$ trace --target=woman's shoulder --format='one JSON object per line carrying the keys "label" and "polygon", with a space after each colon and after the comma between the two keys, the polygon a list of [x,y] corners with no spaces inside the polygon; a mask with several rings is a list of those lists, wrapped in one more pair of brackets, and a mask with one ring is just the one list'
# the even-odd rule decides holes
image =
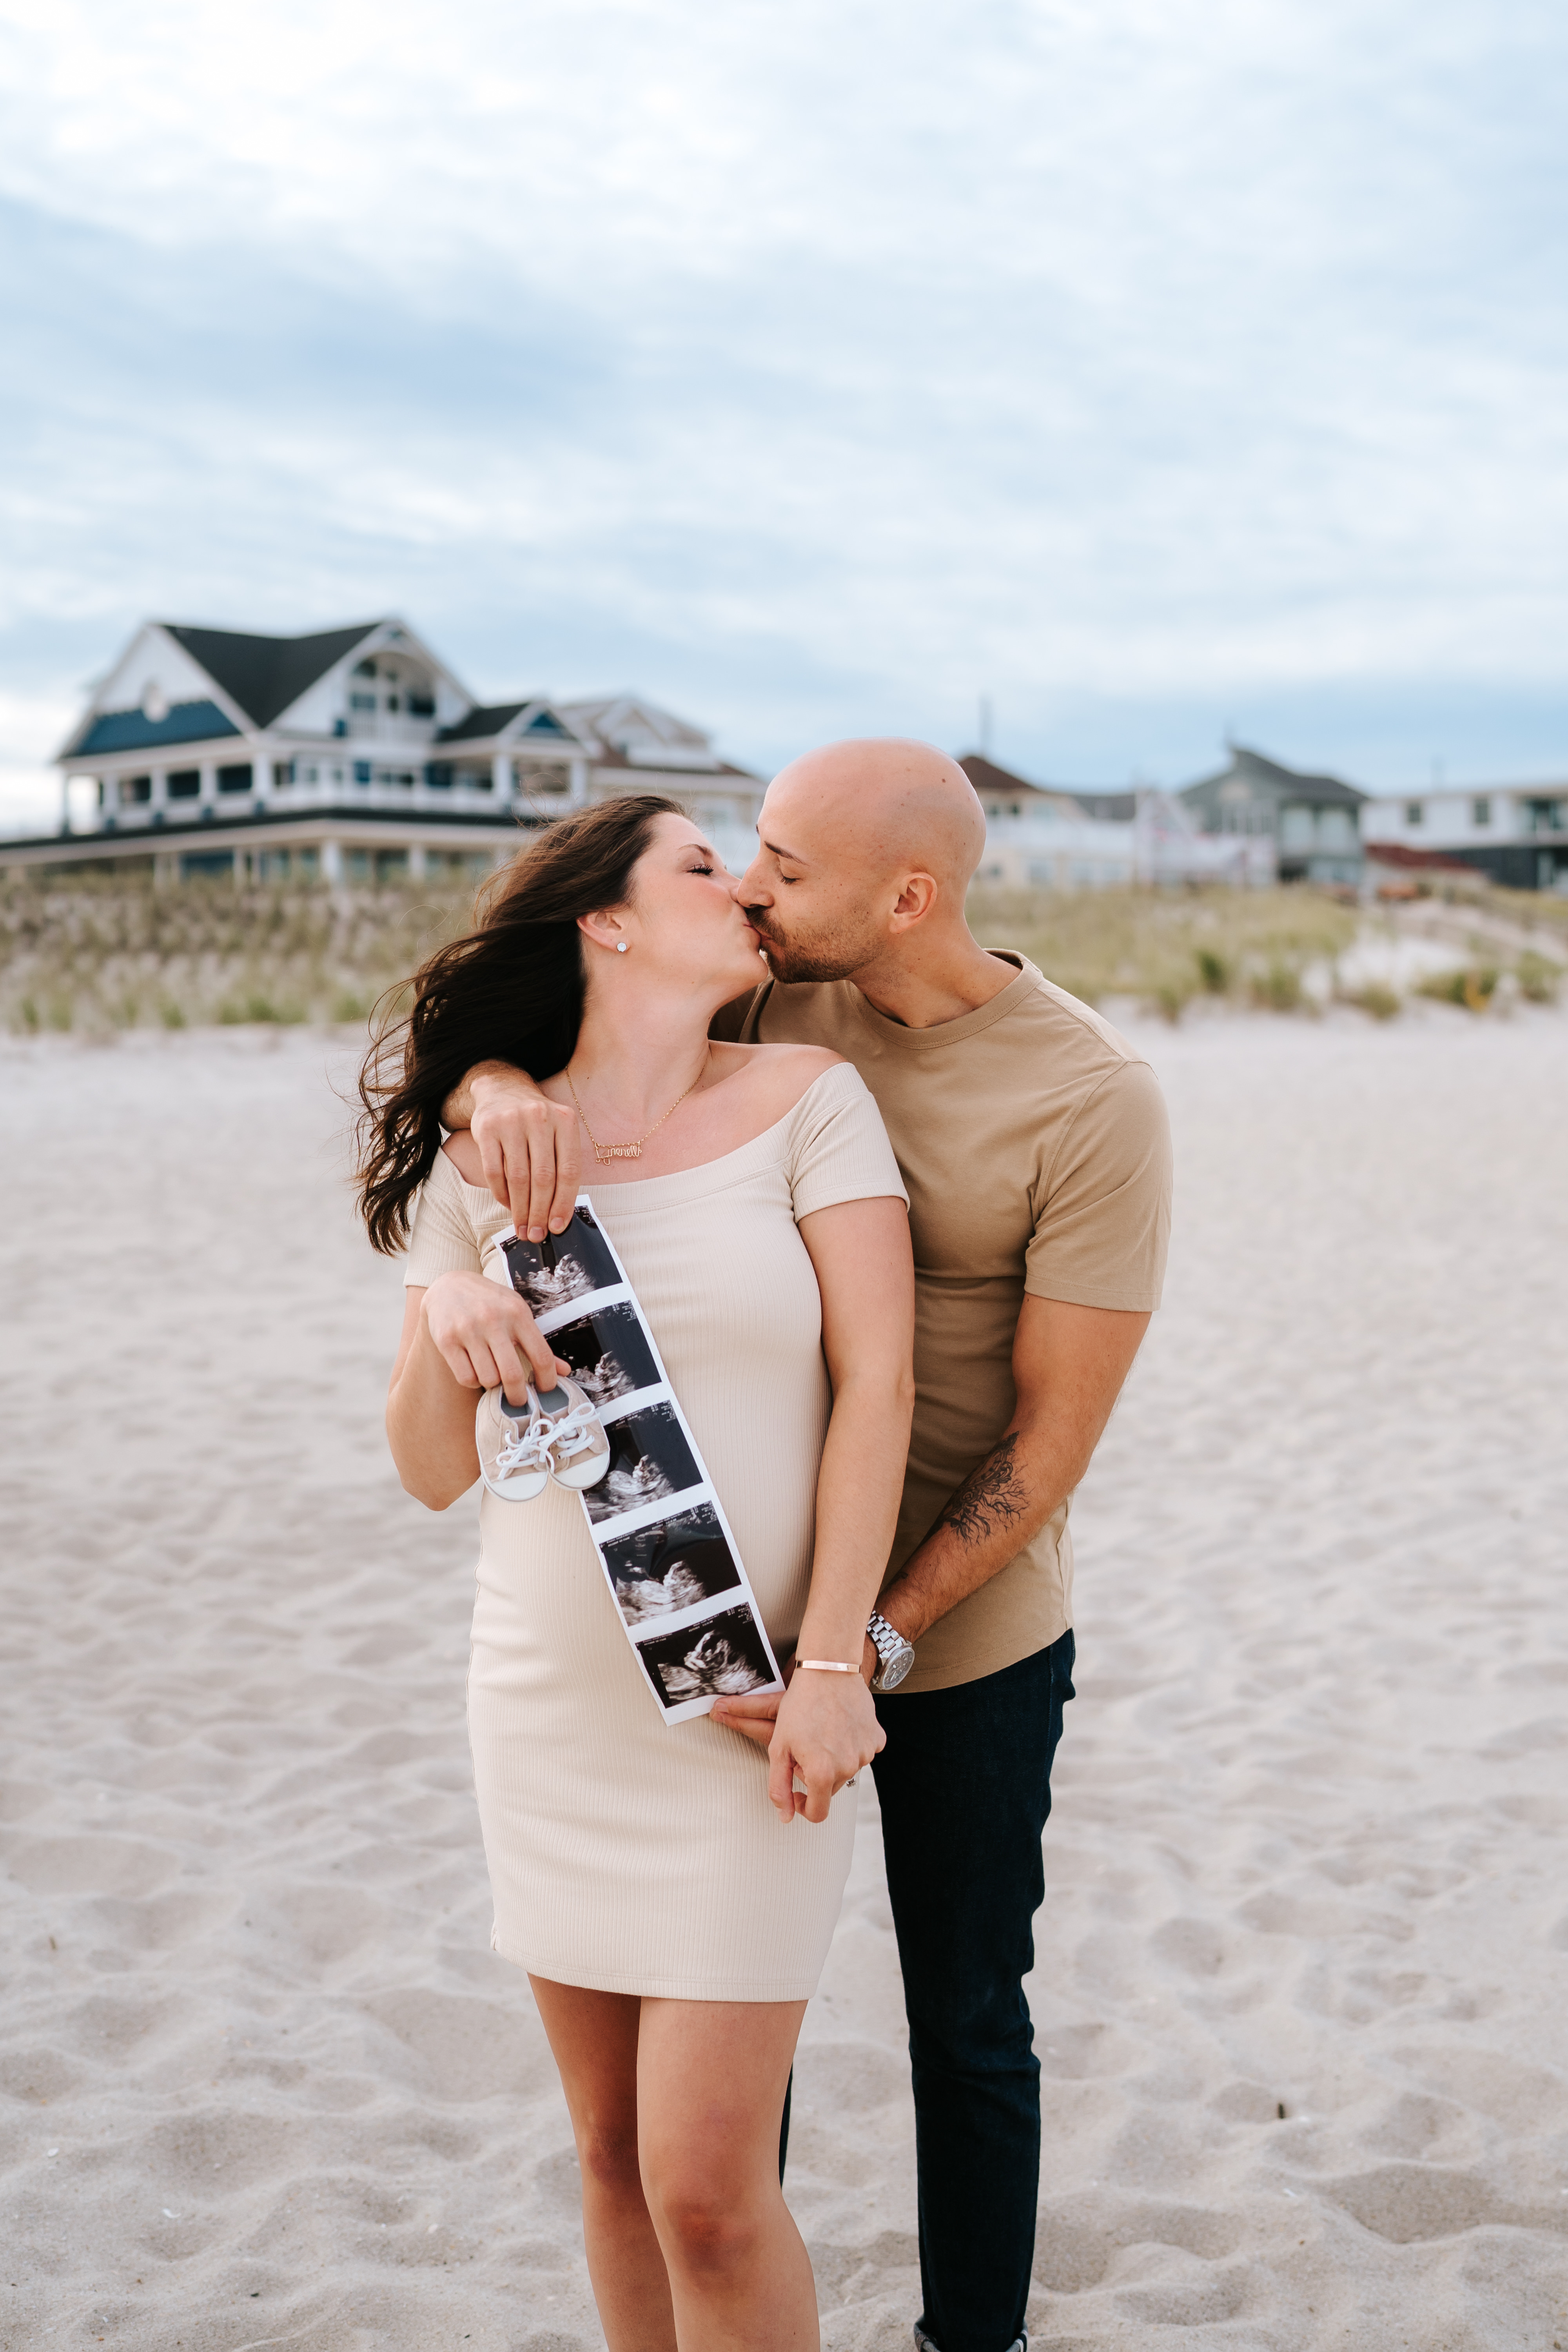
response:
{"label": "woman's shoulder", "polygon": [[432,1178],[448,1186],[454,1177],[473,1190],[486,1187],[480,1151],[469,1130],[453,1130],[438,1151],[432,1171]]}
{"label": "woman's shoulder", "polygon": [[741,1085],[769,1127],[786,1118],[835,1073],[845,1073],[857,1087],[860,1083],[852,1065],[834,1051],[814,1045],[792,1044],[714,1045],[715,1057],[721,1055],[726,1065],[724,1080]]}

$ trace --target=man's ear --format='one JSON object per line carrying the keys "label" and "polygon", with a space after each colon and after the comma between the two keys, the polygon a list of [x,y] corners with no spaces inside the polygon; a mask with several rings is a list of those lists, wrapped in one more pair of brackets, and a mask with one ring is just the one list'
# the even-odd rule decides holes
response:
{"label": "man's ear", "polygon": [[925,872],[915,872],[902,877],[899,894],[893,907],[891,919],[893,929],[900,931],[912,927],[930,913],[939,896],[939,886],[934,877]]}

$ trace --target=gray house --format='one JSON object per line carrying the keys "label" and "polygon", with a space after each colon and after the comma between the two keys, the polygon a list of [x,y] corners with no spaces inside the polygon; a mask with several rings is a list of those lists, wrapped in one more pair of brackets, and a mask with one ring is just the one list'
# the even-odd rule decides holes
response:
{"label": "gray house", "polygon": [[1182,789],[1178,796],[1192,813],[1204,835],[1259,835],[1272,839],[1278,879],[1359,885],[1363,868],[1359,814],[1369,796],[1334,777],[1299,772],[1241,745],[1231,744],[1228,766]]}

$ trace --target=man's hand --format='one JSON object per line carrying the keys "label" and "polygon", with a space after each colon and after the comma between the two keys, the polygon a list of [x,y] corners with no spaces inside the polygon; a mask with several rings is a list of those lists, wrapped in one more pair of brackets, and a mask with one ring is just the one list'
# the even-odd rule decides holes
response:
{"label": "man's hand", "polygon": [[476,1065],[442,1107],[442,1122],[453,1132],[468,1127],[479,1150],[485,1181],[496,1199],[510,1211],[516,1232],[535,1243],[564,1230],[574,1212],[583,1172],[575,1108],[551,1101],[526,1073],[501,1062]]}
{"label": "man's hand", "polygon": [[512,1405],[524,1404],[531,1377],[537,1391],[553,1387],[557,1375],[571,1372],[571,1366],[556,1357],[523,1299],[514,1291],[473,1273],[455,1271],[437,1276],[424,1294],[423,1316],[430,1339],[459,1387],[477,1390],[500,1386]]}
{"label": "man's hand", "polygon": [[[791,1671],[786,1691],[719,1699],[712,1709],[713,1717],[769,1749],[769,1798],[786,1824],[802,1811],[813,1824],[826,1821],[830,1801],[880,1750],[886,1742],[864,1676]],[[802,1791],[793,1786],[797,1775],[805,1785]]]}

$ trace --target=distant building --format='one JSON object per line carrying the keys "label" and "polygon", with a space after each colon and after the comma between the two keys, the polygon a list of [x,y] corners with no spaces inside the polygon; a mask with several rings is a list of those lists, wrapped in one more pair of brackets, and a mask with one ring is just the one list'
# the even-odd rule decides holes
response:
{"label": "distant building", "polygon": [[100,684],[59,758],[63,812],[58,835],[0,842],[0,866],[151,863],[158,876],[238,873],[262,878],[319,875],[331,880],[483,871],[511,855],[524,830],[564,811],[634,791],[663,791],[688,806],[730,864],[750,862],[763,782],[720,758],[706,732],[632,695],[566,702],[538,695],[482,706],[408,625],[392,617],[300,637],[279,637],[146,622]]}
{"label": "distant building", "polygon": [[1037,785],[975,752],[960,758],[985,812],[988,839],[977,880],[1005,888],[1048,887],[1060,890],[1204,880],[1243,884],[1271,879],[1272,863],[1266,843],[1241,836],[1207,840],[1179,798],[1149,786],[1115,793],[1081,792]]}
{"label": "distant building", "polygon": [[1439,787],[1373,800],[1363,814],[1363,830],[1368,858],[1392,867],[1455,865],[1479,870],[1495,883],[1517,889],[1568,890],[1568,782],[1561,785]]}
{"label": "distant building", "polygon": [[1264,842],[1277,879],[1360,886],[1363,864],[1359,815],[1369,796],[1332,776],[1301,773],[1240,745],[1231,745],[1228,766],[1184,788],[1177,796],[1205,836]]}

